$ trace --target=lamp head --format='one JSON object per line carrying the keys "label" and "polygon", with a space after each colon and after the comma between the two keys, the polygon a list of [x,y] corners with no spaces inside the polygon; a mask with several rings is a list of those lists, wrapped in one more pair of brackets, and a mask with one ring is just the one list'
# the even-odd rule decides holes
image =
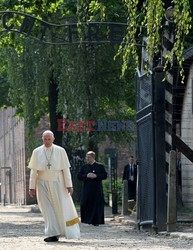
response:
{"label": "lamp head", "polygon": [[173,23],[174,21],[174,10],[175,12],[174,5],[174,1],[172,1],[171,4],[171,6],[167,8],[165,12],[165,16],[166,20]]}

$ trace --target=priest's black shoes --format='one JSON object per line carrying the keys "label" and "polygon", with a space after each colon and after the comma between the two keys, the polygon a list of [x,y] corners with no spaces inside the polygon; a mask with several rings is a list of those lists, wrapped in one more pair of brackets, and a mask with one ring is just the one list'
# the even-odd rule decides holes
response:
{"label": "priest's black shoes", "polygon": [[50,237],[46,238],[43,240],[46,242],[57,242],[58,240],[59,239],[55,236]]}

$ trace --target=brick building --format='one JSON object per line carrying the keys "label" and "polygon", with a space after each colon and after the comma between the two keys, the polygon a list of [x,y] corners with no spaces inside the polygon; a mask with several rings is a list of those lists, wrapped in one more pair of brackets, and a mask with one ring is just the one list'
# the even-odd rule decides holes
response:
{"label": "brick building", "polygon": [[6,203],[25,204],[26,202],[26,184],[25,161],[25,149],[24,126],[24,120],[20,118],[15,117],[15,109],[11,107],[7,109],[2,109],[0,112],[0,180],[1,186],[0,193],[0,199],[2,203]]}

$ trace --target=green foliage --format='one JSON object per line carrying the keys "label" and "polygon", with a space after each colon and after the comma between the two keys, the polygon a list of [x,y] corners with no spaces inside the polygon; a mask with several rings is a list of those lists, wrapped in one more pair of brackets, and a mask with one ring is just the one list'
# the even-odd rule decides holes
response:
{"label": "green foliage", "polygon": [[128,63],[131,57],[132,58],[136,59],[133,61],[136,63],[137,61],[137,66],[139,60],[137,52],[136,35],[138,28],[138,19],[137,10],[138,0],[124,0],[124,2],[126,6],[128,11],[127,22],[128,23],[127,32],[122,44],[120,46],[117,55],[118,55],[122,54],[123,56],[122,77],[128,68]]}
{"label": "green foliage", "polygon": [[[109,200],[111,192],[110,187],[109,189],[110,185],[110,180],[109,178],[105,180],[103,180],[103,187],[104,195],[105,203],[109,204]],[[118,205],[121,205],[122,203],[122,180],[119,176],[117,179],[117,199]]]}
{"label": "green foliage", "polygon": [[0,108],[5,107],[10,105],[10,102],[8,98],[9,86],[8,80],[7,77],[7,67],[8,62],[6,56],[6,50],[2,50],[1,48],[0,53],[0,87],[0,97],[1,95],[0,102]]}
{"label": "green foliage", "polygon": [[[89,45],[76,46],[74,45],[62,47],[62,46],[53,47],[40,44],[23,37],[11,33],[2,37],[1,42],[2,48],[7,48],[6,57],[7,62],[6,75],[9,92],[7,88],[8,97],[12,105],[17,107],[17,113],[25,118],[26,123],[28,130],[28,135],[33,137],[33,132],[41,116],[49,112],[48,107],[48,93],[52,78],[56,79],[58,86],[58,102],[57,111],[62,113],[69,120],[77,121],[81,120],[88,121],[97,121],[97,119],[103,119],[119,121],[132,119],[135,120],[135,95],[134,66],[131,60],[125,78],[120,79],[122,63],[120,58],[115,61],[113,59],[118,48],[117,45],[101,45],[97,46]],[[3,0],[0,4],[0,9],[5,10],[14,10],[28,13],[52,23],[64,23],[64,20],[78,20],[81,22],[87,22],[90,20],[98,20],[120,21],[125,19],[126,11],[121,1],[103,1],[99,2],[89,1],[56,1],[29,1],[16,1],[8,2]],[[74,150],[83,146],[89,145],[89,141],[96,145],[99,142],[104,140],[108,137],[113,141],[126,143],[134,136],[126,131],[118,132],[86,132],[70,132],[64,134],[64,141],[65,145]],[[18,24],[23,21],[18,19]]]}
{"label": "green foliage", "polygon": [[181,69],[180,73],[182,77],[182,83],[184,80],[184,72],[182,66],[184,59],[182,56],[182,54],[184,51],[184,45],[183,40],[184,42],[184,37],[188,35],[191,28],[192,28],[192,23],[191,25],[192,20],[189,2],[188,0],[183,0],[179,1],[179,0],[175,2],[175,10],[174,14],[175,18],[174,21],[176,29],[175,30],[175,41],[176,39],[174,46],[172,50],[171,55],[174,54],[176,57],[178,62],[181,67]]}
{"label": "green foliage", "polygon": [[[27,136],[31,149],[33,148],[35,143],[33,134],[34,130],[42,116],[48,113],[48,92],[50,81],[50,77],[53,71],[52,54],[52,49],[49,47],[27,39],[26,37],[12,33],[1,33],[1,41],[0,41],[2,50],[5,55],[4,60],[7,61],[7,66],[3,76],[0,71],[0,79],[6,79],[6,85],[1,85],[1,89],[0,92],[5,96],[1,106],[6,104],[9,99],[9,104],[17,108],[17,115],[24,117],[27,130]],[[27,13],[48,21],[60,23],[63,13],[67,12],[67,2],[63,3],[63,1],[50,1],[46,0],[40,1],[0,1],[0,10],[13,10]],[[14,21],[15,25],[21,25],[22,19],[20,16]],[[58,67],[59,63],[55,66]]]}
{"label": "green foliage", "polygon": [[[81,120],[88,121],[93,121],[97,122],[98,119],[105,119],[113,121],[134,120],[135,114],[135,93],[134,70],[134,65],[131,60],[128,67],[129,71],[122,80],[120,79],[122,64],[122,59],[113,60],[118,47],[114,45],[82,45],[78,48],[64,52],[64,55],[70,58],[64,61],[63,71],[60,77],[67,80],[63,83],[60,79],[59,88],[59,97],[58,110],[66,114],[65,118],[77,121]],[[123,21],[123,16],[126,12],[124,7],[121,1],[85,1],[79,0],[77,3],[77,13],[79,24],[87,23],[90,21]],[[104,132],[93,131],[91,132],[75,132],[67,137],[75,140],[80,147],[84,146],[89,147],[90,143],[95,144],[108,138],[113,141],[124,144],[131,140],[134,135],[126,131],[114,132],[102,131]],[[83,38],[84,25],[79,26],[80,37]],[[69,90],[67,92],[65,88]],[[76,63],[78,60],[79,64]]]}
{"label": "green foliage", "polygon": [[162,27],[163,22],[162,18],[163,18],[165,12],[164,8],[164,4],[162,0],[149,0],[144,7],[145,11],[144,16],[144,21],[142,22],[143,26],[146,26],[147,28],[147,34],[148,40],[147,47],[147,51],[149,58],[148,57],[149,62],[151,61],[153,56],[159,52],[161,41],[160,34],[161,34],[160,31]]}
{"label": "green foliage", "polygon": [[[132,68],[125,78],[121,79],[119,77],[121,73],[121,62],[118,60],[114,61],[113,58],[117,48],[116,46],[103,45],[101,46],[92,46],[88,48],[87,46],[75,47],[71,50],[66,50],[62,65],[59,80],[59,96],[58,111],[62,112],[67,120],[77,121],[81,120],[86,121],[94,121],[97,123],[97,119],[106,119],[112,121],[120,121],[135,120],[135,86],[133,70]],[[127,143],[133,137],[133,133],[129,133],[128,131],[99,131],[92,131],[92,133],[84,131],[82,132],[69,132],[79,146],[87,145],[91,139],[95,145],[99,142],[104,140],[108,137],[110,140],[123,143]],[[65,82],[61,80],[65,78]]]}
{"label": "green foliage", "polygon": [[55,13],[60,9],[62,8],[63,4],[63,0],[56,0],[58,1],[50,0],[21,0],[23,1],[19,0],[17,1],[15,0],[11,1],[1,1],[0,6],[2,10],[13,10],[35,15],[37,18],[37,16],[41,16],[41,18],[43,13],[46,16],[44,17],[49,17],[49,15]]}
{"label": "green foliage", "polygon": [[89,5],[90,21],[106,21],[121,22],[125,22],[126,20],[127,14],[127,10],[124,5],[122,0],[114,0],[108,1],[110,0],[104,1],[92,1],[94,0],[90,1]]}
{"label": "green foliage", "polygon": [[[166,9],[164,0],[150,0],[146,1],[132,0],[123,0],[124,5],[127,9],[127,21],[128,25],[126,34],[123,42],[120,46],[117,55],[122,55],[123,60],[122,71],[122,76],[124,75],[129,65],[129,61],[133,58],[136,66],[139,66],[139,51],[137,47],[137,43],[142,36],[147,36],[148,38],[147,49],[149,62],[151,62],[153,56],[160,52],[161,38],[163,34],[162,32],[166,20],[165,17],[165,11]],[[166,55],[165,69],[167,68],[169,61],[171,66],[175,57],[181,67],[184,59],[183,60],[182,54],[184,50],[184,42],[185,38],[189,33],[192,27],[192,21],[191,12],[192,0],[174,0],[174,6],[175,10],[174,17],[175,37],[174,44],[172,51]],[[93,1],[90,7],[91,15],[95,10],[95,13],[99,13],[104,10],[107,12],[109,5],[109,1],[104,1],[103,4],[99,1]],[[142,1],[143,5],[142,9],[139,7]],[[181,69],[181,74],[183,77],[183,67]],[[182,76],[182,81],[184,79]]]}
{"label": "green foliage", "polygon": [[23,40],[23,49],[22,53],[18,54],[14,49],[10,48],[7,54],[8,62],[8,67],[7,71],[9,84],[9,98],[11,102],[12,106],[17,107],[17,114],[25,118],[25,121],[27,129],[27,136],[32,144],[33,146],[34,140],[33,132],[38,123],[40,118],[48,112],[47,105],[47,101],[48,76],[49,76],[47,63],[46,58],[42,56],[46,51],[44,47],[35,43],[29,41]]}

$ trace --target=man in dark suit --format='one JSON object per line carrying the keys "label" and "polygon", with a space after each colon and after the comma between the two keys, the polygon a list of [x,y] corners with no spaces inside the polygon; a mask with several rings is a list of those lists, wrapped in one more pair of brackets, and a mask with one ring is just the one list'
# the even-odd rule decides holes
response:
{"label": "man in dark suit", "polygon": [[122,180],[127,180],[128,182],[128,200],[134,199],[135,201],[136,199],[136,192],[137,176],[137,166],[138,165],[134,164],[134,158],[135,157],[131,156],[129,158],[129,164],[128,164],[124,167],[124,171]]}

